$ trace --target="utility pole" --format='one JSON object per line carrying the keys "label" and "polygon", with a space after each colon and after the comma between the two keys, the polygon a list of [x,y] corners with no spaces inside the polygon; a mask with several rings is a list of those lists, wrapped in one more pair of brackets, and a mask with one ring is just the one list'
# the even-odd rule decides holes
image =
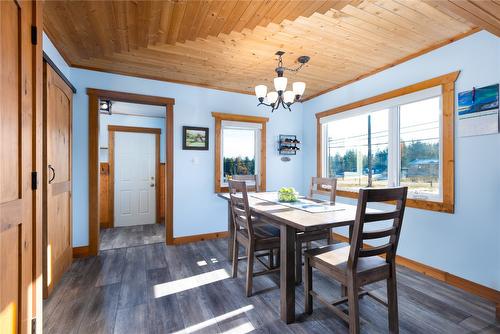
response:
{"label": "utility pole", "polygon": [[372,187],[372,157],[371,138],[371,115],[368,115],[368,158],[367,156],[368,162],[368,187]]}

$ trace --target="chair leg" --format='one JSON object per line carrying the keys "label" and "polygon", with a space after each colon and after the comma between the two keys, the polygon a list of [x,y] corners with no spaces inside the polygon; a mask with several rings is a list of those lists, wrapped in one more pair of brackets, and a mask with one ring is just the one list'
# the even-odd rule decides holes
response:
{"label": "chair leg", "polygon": [[[349,313],[349,334],[360,334],[359,311],[359,303],[358,294],[359,290],[356,284],[349,284],[347,288],[348,301]],[[354,283],[351,279],[350,283]]]}
{"label": "chair leg", "polygon": [[397,290],[396,271],[395,273],[394,265],[392,265],[391,275],[387,280],[387,289],[388,307],[389,333],[395,334],[399,332],[398,313]]}
{"label": "chair leg", "polygon": [[328,229],[329,234],[328,232],[327,245],[333,244],[332,243],[332,229]]}
{"label": "chair leg", "polygon": [[252,241],[250,241],[247,250],[247,267],[246,288],[246,296],[249,297],[252,295],[253,277],[254,255],[255,257],[254,250],[254,245]]}
{"label": "chair leg", "polygon": [[232,278],[236,278],[237,277],[238,265],[238,258],[239,248],[239,244],[237,240],[236,233],[234,233],[233,241],[232,260]]}
{"label": "chair leg", "polygon": [[268,255],[268,262],[269,268],[273,268],[274,266],[274,250],[272,249],[270,249]]}
{"label": "chair leg", "polygon": [[295,246],[295,280],[296,284],[300,284],[302,281],[302,243],[298,241],[296,241]]}
{"label": "chair leg", "polygon": [[312,314],[313,310],[313,299],[311,294],[310,293],[312,290],[312,268],[309,263],[309,259],[306,255],[305,260],[305,265],[304,263],[305,269],[304,285],[305,299],[305,305],[304,309],[306,314]]}

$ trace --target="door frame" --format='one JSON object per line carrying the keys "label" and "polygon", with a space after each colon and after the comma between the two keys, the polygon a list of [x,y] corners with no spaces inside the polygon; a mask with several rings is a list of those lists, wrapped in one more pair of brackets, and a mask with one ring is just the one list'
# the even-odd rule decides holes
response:
{"label": "door frame", "polygon": [[[115,132],[129,132],[136,133],[155,134],[155,184],[158,185],[160,180],[160,142],[161,128],[134,127],[130,126],[108,125],[108,160],[109,168],[108,191],[108,222],[111,228],[115,227],[114,220],[114,189],[115,159],[114,155],[115,145]],[[155,216],[156,223],[161,223],[160,212],[160,189],[161,185],[156,187],[155,204],[156,218]]]}
{"label": "door frame", "polygon": [[87,88],[89,116],[88,132],[89,162],[89,231],[89,255],[98,255],[99,251],[100,206],[99,199],[99,178],[100,174],[99,157],[99,99],[103,99],[142,104],[146,104],[164,106],[166,113],[166,147],[165,208],[165,241],[167,245],[173,245],[173,165],[174,161],[173,146],[173,131],[174,109],[175,99],[171,98],[105,90],[91,88]]}

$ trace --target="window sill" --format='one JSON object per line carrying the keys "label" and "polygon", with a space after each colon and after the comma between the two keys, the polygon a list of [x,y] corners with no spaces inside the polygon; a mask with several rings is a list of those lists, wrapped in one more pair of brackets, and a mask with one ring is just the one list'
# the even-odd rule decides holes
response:
{"label": "window sill", "polygon": [[[432,211],[447,213],[454,213],[454,207],[453,203],[440,202],[436,202],[427,200],[417,199],[412,199],[408,198],[406,202],[406,206],[409,207],[415,208]],[[349,191],[341,190],[337,190],[337,196],[350,198],[357,199],[358,197],[358,192]]]}

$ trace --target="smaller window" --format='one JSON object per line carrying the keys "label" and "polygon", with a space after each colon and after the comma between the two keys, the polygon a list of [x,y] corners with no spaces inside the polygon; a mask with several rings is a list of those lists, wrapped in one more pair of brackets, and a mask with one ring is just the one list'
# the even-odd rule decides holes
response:
{"label": "smaller window", "polygon": [[252,116],[218,113],[212,113],[215,119],[215,192],[228,192],[228,180],[234,175],[257,175],[258,189],[265,192],[266,180],[266,125],[268,118]]}
{"label": "smaller window", "polygon": [[259,175],[258,153],[260,148],[260,127],[255,125],[255,123],[241,123],[237,124],[222,121],[222,164],[221,187],[227,187],[227,181],[234,175]]}

